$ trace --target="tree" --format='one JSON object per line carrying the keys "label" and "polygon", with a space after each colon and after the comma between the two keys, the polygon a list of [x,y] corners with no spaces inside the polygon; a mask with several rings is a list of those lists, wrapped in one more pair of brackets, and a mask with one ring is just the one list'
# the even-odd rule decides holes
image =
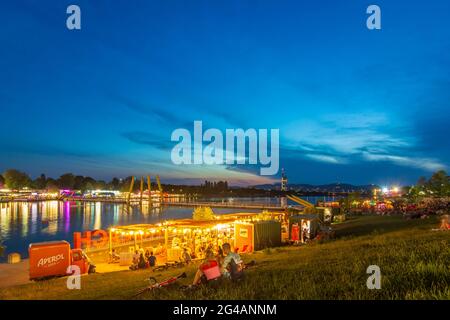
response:
{"label": "tree", "polygon": [[85,184],[84,182],[85,178],[83,176],[79,175],[78,175],[74,177],[74,184],[73,188],[77,190],[80,190],[85,191]]}
{"label": "tree", "polygon": [[440,170],[433,174],[431,178],[429,180],[427,184],[428,189],[432,192],[433,195],[438,197],[442,197],[450,195],[450,179],[446,172],[444,170]]}
{"label": "tree", "polygon": [[114,177],[111,182],[111,186],[113,190],[118,190],[120,187],[120,180],[116,177]]}
{"label": "tree", "polygon": [[58,182],[56,180],[52,178],[48,178],[46,182],[46,189],[50,192],[58,192],[59,190]]}
{"label": "tree", "polygon": [[416,186],[411,186],[406,194],[409,199],[414,202],[416,202],[424,193],[424,191],[422,191],[421,192],[420,187]]}
{"label": "tree", "polygon": [[45,189],[46,189],[47,182],[47,178],[46,178],[45,174],[41,174],[38,178],[35,179],[33,183],[35,188],[40,190]]}
{"label": "tree", "polygon": [[62,175],[61,175],[59,179],[58,178],[58,183],[61,188],[68,189],[73,189],[75,185],[75,176],[71,173],[67,173]]}
{"label": "tree", "polygon": [[[120,189],[120,191],[124,192],[128,192],[131,184],[132,177],[131,176],[124,178],[122,185]],[[137,190],[137,183],[134,183],[134,185],[133,190]]]}
{"label": "tree", "polygon": [[340,200],[340,204],[343,212],[341,213],[344,213],[352,208],[352,203],[355,201],[359,202],[361,199],[361,194],[358,192],[352,192],[351,194],[350,192],[346,198]]}
{"label": "tree", "polygon": [[431,195],[437,197],[441,197],[450,196],[450,178],[444,170],[441,170],[434,173],[428,181],[425,177],[420,177],[416,185],[410,188],[408,195],[409,199],[416,201],[424,196]]}
{"label": "tree", "polygon": [[5,183],[5,180],[3,176],[1,174],[0,176],[0,188],[4,188],[3,187]]}
{"label": "tree", "polygon": [[96,189],[95,185],[97,184],[96,180],[90,177],[84,177],[83,182],[83,186],[82,191],[91,190],[92,190]]}
{"label": "tree", "polygon": [[95,185],[96,189],[102,190],[106,189],[106,182],[102,180],[98,181],[97,181]]}
{"label": "tree", "polygon": [[419,187],[425,187],[427,185],[427,181],[426,177],[422,176],[418,179],[416,186],[417,185]]}
{"label": "tree", "polygon": [[27,174],[14,169],[8,169],[3,175],[6,186],[11,189],[21,189],[26,187],[30,187],[31,183],[31,179],[30,178]]}

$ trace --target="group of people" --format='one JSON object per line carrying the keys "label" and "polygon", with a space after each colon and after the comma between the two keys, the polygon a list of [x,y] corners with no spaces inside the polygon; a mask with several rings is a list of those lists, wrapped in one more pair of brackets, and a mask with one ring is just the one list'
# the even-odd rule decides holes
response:
{"label": "group of people", "polygon": [[291,236],[290,240],[294,242],[293,243],[297,245],[297,244],[304,243],[310,240],[311,240],[310,225],[306,220],[301,223],[302,224],[296,223],[292,224],[291,229]]}
{"label": "group of people", "polygon": [[425,218],[434,215],[450,214],[450,197],[436,198],[429,198],[425,198],[419,201],[412,202],[405,198],[399,198],[384,202],[377,203],[376,205],[370,205],[366,203],[355,208],[347,209],[346,214],[372,214],[387,215],[402,214],[406,219]]}
{"label": "group of people", "polygon": [[404,207],[401,208],[400,213],[402,213],[406,219],[425,218],[434,215],[438,215],[442,216],[443,215],[450,214],[450,199],[449,197],[441,199],[428,199],[421,201],[416,204],[408,205],[406,208]]}
{"label": "group of people", "polygon": [[232,251],[229,243],[224,243],[221,248],[219,247],[216,254],[210,247],[205,251],[205,259],[200,265],[194,277],[193,285],[197,285],[205,281],[213,280],[223,276],[226,278],[236,280],[243,276],[244,264],[239,254]]}
{"label": "group of people", "polygon": [[141,247],[141,249],[135,251],[133,257],[131,266],[129,267],[131,270],[144,269],[156,266],[157,259],[153,252],[148,250],[144,251]]}
{"label": "group of people", "polygon": [[[239,254],[232,251],[231,246],[228,242],[221,246],[214,247],[210,245],[205,250],[202,255],[204,259],[198,268],[193,281],[193,285],[197,285],[204,282],[222,277],[229,279],[237,280],[243,276],[243,271],[245,266]],[[157,259],[153,252],[149,250],[144,251],[144,249],[140,248],[134,252],[132,259],[132,263],[129,268],[132,270],[144,269],[154,267],[156,267]],[[192,261],[192,257],[188,250],[184,247],[180,260],[184,263],[189,265]],[[117,255],[113,249],[112,256]]]}

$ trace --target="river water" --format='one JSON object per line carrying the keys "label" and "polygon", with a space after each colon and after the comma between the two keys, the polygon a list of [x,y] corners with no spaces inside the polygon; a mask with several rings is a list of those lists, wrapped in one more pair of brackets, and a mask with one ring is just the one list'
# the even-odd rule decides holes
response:
{"label": "river water", "polygon": [[[103,203],[99,202],[64,201],[47,201],[43,202],[20,202],[0,203],[0,239],[6,247],[6,253],[1,261],[4,261],[7,254],[13,252],[18,252],[24,257],[28,256],[28,247],[30,243],[57,240],[68,240],[73,246],[73,233],[89,230],[101,229],[105,230],[113,226],[126,225],[142,223],[155,223],[166,220],[188,218],[192,217],[193,207],[186,207],[168,206],[148,208],[148,206],[133,206],[128,210],[124,204]],[[272,205],[280,205],[282,198],[229,198],[225,199],[215,198],[207,201],[234,203],[244,203]],[[243,212],[256,212],[260,210],[219,208],[212,208],[216,214]],[[309,201],[314,203],[317,198],[304,198]],[[323,196],[318,199],[323,200]]]}

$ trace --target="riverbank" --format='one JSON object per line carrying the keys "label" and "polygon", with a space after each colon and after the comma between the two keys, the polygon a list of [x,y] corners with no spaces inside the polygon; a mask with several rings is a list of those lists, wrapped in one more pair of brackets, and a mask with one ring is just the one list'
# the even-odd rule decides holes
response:
{"label": "riverbank", "polygon": [[[29,284],[34,284],[34,282],[29,280],[29,259],[25,259],[20,262],[13,264],[4,263],[0,263],[0,290],[7,288],[12,287]],[[124,271],[129,270],[128,266],[121,266],[118,264],[109,264],[105,262],[97,262],[93,259],[98,273],[108,273],[113,272]]]}
{"label": "riverbank", "polygon": [[[364,216],[352,218],[344,223],[335,226],[338,239],[324,243],[315,243],[300,247],[283,247],[267,250],[244,256],[245,261],[255,260],[257,265],[246,272],[246,279],[241,283],[227,283],[216,289],[206,287],[196,291],[185,293],[175,287],[160,290],[142,295],[138,299],[450,299],[450,246],[450,233],[431,230],[440,224],[436,217],[407,221],[398,216]],[[57,279],[4,289],[0,289],[0,299],[129,299],[146,284],[146,279],[150,276],[155,276],[159,281],[186,270],[188,277],[179,283],[186,284],[192,281],[196,267],[192,266],[185,269],[174,269],[166,272],[134,271],[127,271],[97,274],[83,277],[81,290],[67,290],[65,279]],[[382,290],[369,290],[366,286],[367,277],[366,270],[369,265],[379,265],[382,276]]]}
{"label": "riverbank", "polygon": [[29,263],[27,258],[18,263],[12,264],[4,263],[0,263],[0,291],[2,287],[3,288],[32,283],[29,279]]}

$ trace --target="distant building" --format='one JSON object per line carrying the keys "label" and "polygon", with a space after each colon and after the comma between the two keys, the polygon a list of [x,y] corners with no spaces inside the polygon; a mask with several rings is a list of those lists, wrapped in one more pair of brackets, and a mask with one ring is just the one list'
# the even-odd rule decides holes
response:
{"label": "distant building", "polygon": [[288,181],[286,174],[285,176],[284,168],[282,169],[281,182],[281,191],[287,191],[288,189],[287,185]]}

